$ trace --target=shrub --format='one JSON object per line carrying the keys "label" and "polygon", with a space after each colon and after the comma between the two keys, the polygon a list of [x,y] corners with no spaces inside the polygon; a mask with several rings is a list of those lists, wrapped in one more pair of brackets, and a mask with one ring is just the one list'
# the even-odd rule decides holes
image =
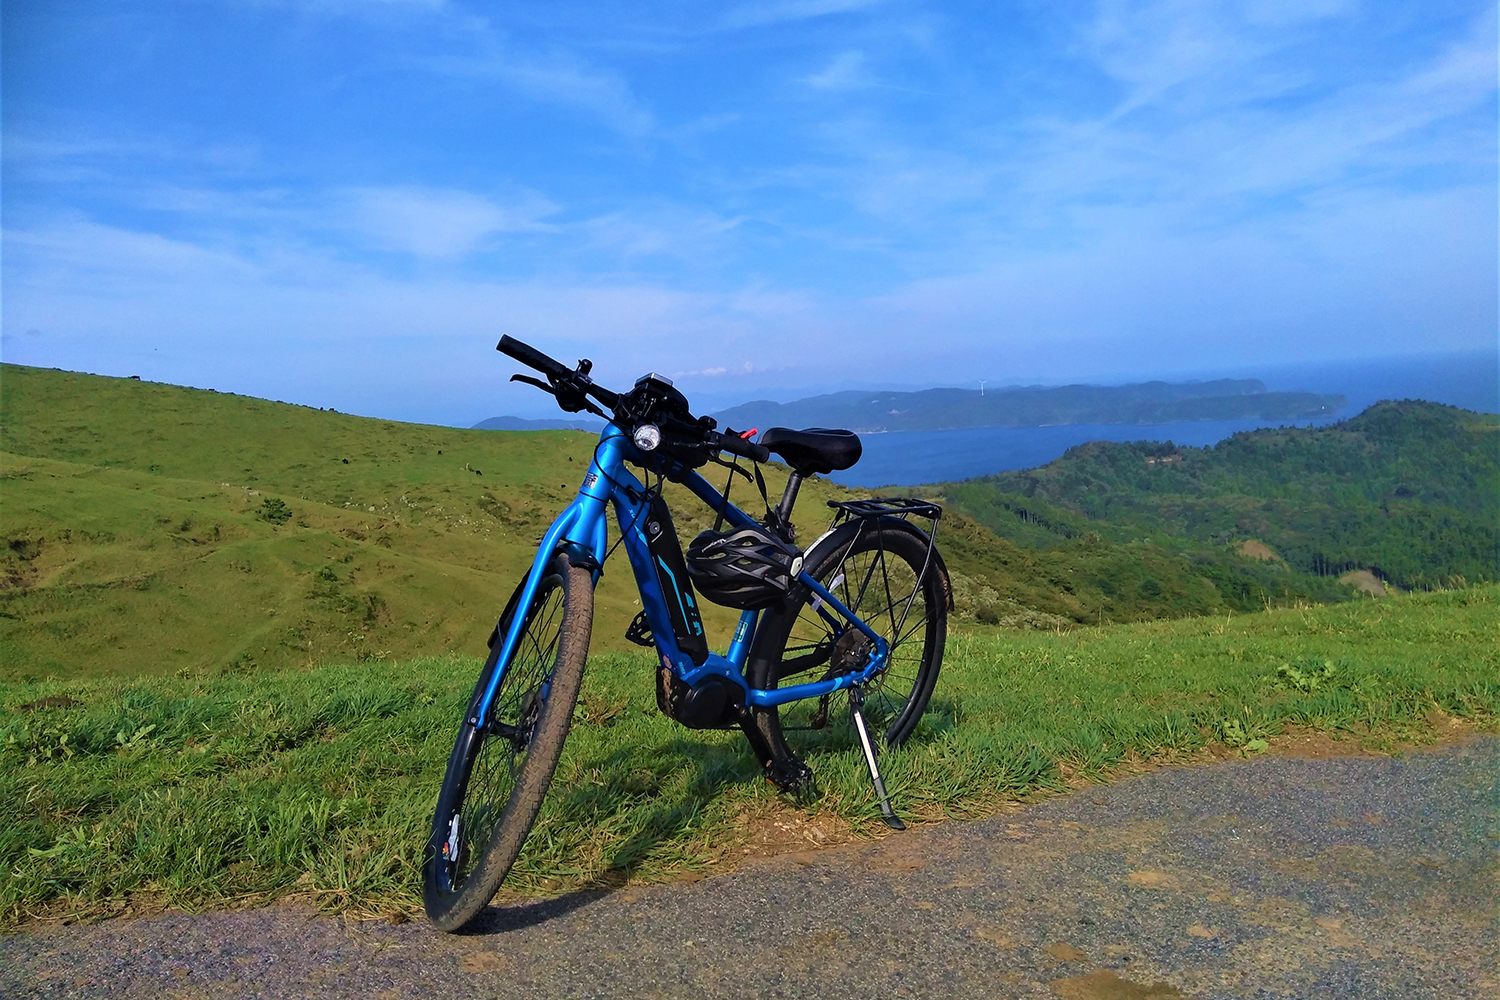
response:
{"label": "shrub", "polygon": [[286,523],[292,516],[292,511],[284,501],[278,498],[267,497],[263,501],[260,509],[257,513],[258,517],[274,524],[281,525]]}

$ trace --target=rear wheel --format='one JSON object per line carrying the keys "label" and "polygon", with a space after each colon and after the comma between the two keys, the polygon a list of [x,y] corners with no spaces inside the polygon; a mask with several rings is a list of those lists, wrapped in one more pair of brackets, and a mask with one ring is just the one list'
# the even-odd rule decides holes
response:
{"label": "rear wheel", "polygon": [[[578,695],[590,639],[593,597],[592,575],[560,555],[551,561],[529,608],[517,608],[519,591],[502,617],[496,639],[466,711],[439,796],[424,866],[424,903],[431,921],[443,931],[460,930],[485,908],[514,863],[538,813],[558,761]],[[498,660],[511,619],[520,612],[526,619],[514,655],[502,674],[485,726],[473,725],[479,703],[499,666]]]}
{"label": "rear wheel", "polygon": [[[866,523],[852,544],[831,539],[805,570],[891,645],[887,667],[866,686],[864,712],[872,736],[882,738],[887,746],[900,746],[914,731],[931,696],[940,668],[946,636],[947,590],[942,567],[935,554],[928,566],[928,540],[911,528]],[[771,631],[757,639],[768,649],[780,649],[780,656],[752,657],[751,686],[764,689],[813,682],[858,670],[866,662],[870,641],[806,592],[796,613],[768,618],[763,626]],[[757,710],[757,724],[775,754],[789,756],[788,733],[827,731],[849,719],[847,694],[841,691],[826,697]]]}

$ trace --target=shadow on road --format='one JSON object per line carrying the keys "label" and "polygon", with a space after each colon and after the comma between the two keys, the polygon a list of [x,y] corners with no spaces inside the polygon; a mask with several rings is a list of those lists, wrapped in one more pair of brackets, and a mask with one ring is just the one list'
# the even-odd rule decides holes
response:
{"label": "shadow on road", "polygon": [[610,890],[584,890],[556,897],[519,903],[502,907],[490,906],[470,925],[461,932],[461,936],[487,936],[508,933],[528,929],[559,918],[610,895]]}
{"label": "shadow on road", "polygon": [[[610,852],[604,868],[577,890],[546,899],[522,900],[506,906],[491,906],[465,931],[465,935],[495,935],[531,928],[563,916],[603,898],[626,885],[643,862],[663,843],[674,843],[711,802],[720,797],[727,786],[759,780],[759,770],[747,746],[739,742],[715,744],[677,738],[655,749],[656,775],[641,774],[637,747],[621,747],[586,763],[583,770],[605,776],[604,782],[571,788],[557,798],[554,808],[571,819],[570,825],[588,830],[627,810],[649,803],[636,820],[638,831]],[[678,795],[660,795],[660,782],[663,775],[690,773],[691,777]]]}

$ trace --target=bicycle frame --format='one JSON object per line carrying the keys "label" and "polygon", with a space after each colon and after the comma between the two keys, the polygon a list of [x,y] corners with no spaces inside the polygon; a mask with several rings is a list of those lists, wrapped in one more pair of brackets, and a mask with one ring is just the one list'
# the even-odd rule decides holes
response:
{"label": "bicycle frame", "polygon": [[[863,633],[874,645],[863,669],[824,680],[768,690],[751,688],[742,673],[758,622],[759,611],[743,611],[726,655],[710,652],[703,664],[696,664],[677,647],[665,595],[658,581],[643,526],[648,505],[645,486],[625,466],[625,461],[645,458],[624,432],[610,422],[605,427],[577,497],[547,529],[528,573],[508,629],[496,640],[503,643],[494,673],[470,723],[477,726],[487,722],[492,701],[513,656],[527,617],[523,611],[532,605],[548,564],[560,549],[592,556],[596,580],[608,553],[607,507],[614,506],[624,548],[633,569],[644,611],[662,662],[692,688],[715,674],[744,689],[748,706],[768,707],[820,696],[866,683],[884,667],[890,651],[886,641],[805,571],[796,578],[821,600],[817,612],[837,628],[841,621]],[[683,470],[673,477],[734,527],[756,522],[730,502],[694,470]]]}

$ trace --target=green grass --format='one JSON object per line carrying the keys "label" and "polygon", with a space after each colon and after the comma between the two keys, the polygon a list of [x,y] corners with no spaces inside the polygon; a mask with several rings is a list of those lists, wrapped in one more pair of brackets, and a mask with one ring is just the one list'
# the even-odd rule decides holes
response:
{"label": "green grass", "polygon": [[[597,439],[579,432],[496,432],[405,424],[184,387],[0,364],[0,678],[12,680],[246,671],[477,653],[546,526],[575,494]],[[1245,610],[1305,600],[1347,600],[1351,589],[1271,568],[1226,551],[1204,566],[1172,544],[1110,539],[1088,531],[1057,545],[997,537],[991,529],[951,508],[942,522],[941,545],[954,581],[957,619],[1033,629]],[[631,575],[618,555],[596,594],[595,650],[625,650],[624,629],[639,607]],[[814,478],[805,485],[794,516],[805,542],[830,523],[826,500],[867,494]],[[684,488],[669,485],[666,494],[681,538],[688,541],[714,519]],[[737,614],[704,604],[706,624],[715,637],[731,633]],[[774,498],[784,482],[785,469],[771,464],[765,472]],[[760,498],[742,482],[733,497],[752,512]],[[1019,523],[1009,512],[996,525]]]}
{"label": "green grass", "polygon": [[[479,650],[546,527],[575,495],[598,437],[578,432],[496,432],[406,424],[176,386],[6,365],[0,367],[0,678],[163,675],[186,669],[243,671],[355,660],[394,660]],[[606,574],[596,599],[597,648],[624,648],[623,632],[640,607],[623,557]],[[825,481],[810,482],[797,512],[811,538],[829,522],[825,500],[850,493]],[[667,493],[683,539],[711,525],[713,513],[679,487]],[[708,626],[730,632],[738,612],[707,609]],[[772,489],[780,489],[783,471],[767,469]],[[734,497],[747,504],[754,493],[741,483]]]}
{"label": "green grass", "polygon": [[[62,909],[103,912],[142,892],[184,906],[221,905],[302,893],[336,909],[412,911],[418,904],[420,854],[438,782],[477,662],[450,657],[236,674],[205,672],[176,677],[68,679],[0,683],[0,909],[7,923]],[[884,761],[901,812],[926,819],[984,814],[1015,798],[1060,785],[1062,768],[1098,778],[1130,758],[1172,758],[1220,741],[1250,749],[1290,725],[1311,726],[1382,747],[1422,737],[1432,708],[1490,726],[1500,704],[1500,587],[1491,586],[1324,607],[1080,629],[1064,633],[977,631],[954,634],[932,707],[910,745]],[[804,748],[819,777],[819,794],[794,807],[765,786],[739,734],[690,732],[656,713],[649,655],[608,653],[591,657],[581,704],[553,791],[508,887],[526,894],[632,879],[668,879],[724,863],[740,851],[746,816],[789,807],[839,818],[861,832],[874,830],[875,806],[846,728]]]}

